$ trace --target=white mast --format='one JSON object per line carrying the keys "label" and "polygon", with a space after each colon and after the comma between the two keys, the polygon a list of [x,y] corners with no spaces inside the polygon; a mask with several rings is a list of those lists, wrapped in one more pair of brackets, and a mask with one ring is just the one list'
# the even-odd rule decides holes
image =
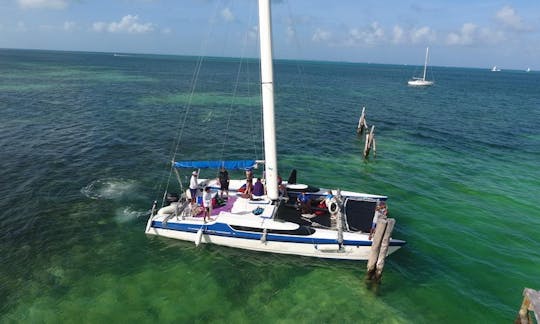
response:
{"label": "white mast", "polygon": [[429,47],[427,47],[426,50],[426,54],[424,67],[423,78],[422,80],[426,81],[426,72],[428,60]]}
{"label": "white mast", "polygon": [[267,196],[273,200],[278,199],[278,191],[277,178],[278,174],[277,165],[277,157],[275,129],[274,104],[273,71],[272,42],[271,15],[270,0],[259,0],[259,20],[260,42],[261,76],[261,82],[263,110],[264,139],[265,157],[265,169]]}

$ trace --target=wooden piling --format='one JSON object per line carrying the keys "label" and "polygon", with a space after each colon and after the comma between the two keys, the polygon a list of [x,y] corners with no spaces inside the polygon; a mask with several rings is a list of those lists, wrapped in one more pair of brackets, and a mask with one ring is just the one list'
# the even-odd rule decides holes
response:
{"label": "wooden piling", "polygon": [[369,155],[369,153],[372,147],[373,147],[374,139],[374,130],[375,126],[373,124],[370,132],[366,134],[365,147],[364,146],[363,158],[366,159]]}
{"label": "wooden piling", "polygon": [[361,135],[363,133],[364,129],[367,129],[368,127],[366,120],[365,113],[365,106],[364,108],[363,106],[362,111],[358,124],[357,129],[357,134]]}
{"label": "wooden piling", "polygon": [[536,323],[540,323],[540,292],[529,288],[524,288],[523,294],[524,298],[517,317],[514,323],[517,324],[529,324],[534,323],[531,318],[529,312],[532,311],[536,319]]}
{"label": "wooden piling", "polygon": [[391,218],[386,219],[384,218],[378,218],[377,224],[372,243],[371,251],[367,266],[367,278],[376,282],[381,280],[385,263],[385,259],[388,253],[392,232],[395,224],[395,219]]}
{"label": "wooden piling", "polygon": [[381,243],[384,236],[385,231],[387,224],[387,219],[380,218],[377,222],[376,229],[375,233],[373,237],[370,255],[367,265],[367,275],[368,279],[372,279],[375,274],[377,261],[380,253]]}
{"label": "wooden piling", "polygon": [[379,282],[382,277],[382,273],[384,268],[385,263],[385,259],[388,254],[388,251],[390,243],[391,236],[395,223],[395,219],[390,218],[387,219],[387,223],[383,238],[381,244],[381,246],[376,266],[375,280]]}

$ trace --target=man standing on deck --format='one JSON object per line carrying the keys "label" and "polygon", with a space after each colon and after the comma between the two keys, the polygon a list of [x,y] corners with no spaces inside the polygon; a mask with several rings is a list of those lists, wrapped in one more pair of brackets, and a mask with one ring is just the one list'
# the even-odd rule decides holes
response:
{"label": "man standing on deck", "polygon": [[206,223],[208,218],[208,220],[213,220],[210,218],[212,211],[212,194],[210,189],[211,188],[207,186],[204,190],[203,198],[204,216],[204,222]]}
{"label": "man standing on deck", "polygon": [[220,184],[220,188],[221,192],[220,197],[223,198],[223,193],[226,192],[226,195],[228,199],[229,193],[229,185],[230,179],[228,173],[228,171],[223,167],[221,167],[218,178]]}
{"label": "man standing on deck", "polygon": [[197,199],[198,183],[198,175],[197,171],[193,171],[190,179],[190,183],[189,187],[191,198],[191,203],[192,205],[197,203]]}

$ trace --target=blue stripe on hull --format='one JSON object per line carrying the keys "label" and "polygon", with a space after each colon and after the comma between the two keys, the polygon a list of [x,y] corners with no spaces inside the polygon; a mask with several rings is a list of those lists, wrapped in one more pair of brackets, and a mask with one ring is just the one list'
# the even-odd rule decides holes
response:
{"label": "blue stripe on hull", "polygon": [[[229,225],[222,223],[208,224],[210,225],[203,224],[199,225],[195,224],[189,224],[167,223],[167,227],[163,226],[162,222],[152,221],[152,227],[170,230],[195,233],[203,226],[203,234],[246,239],[260,240],[263,234],[233,230]],[[293,243],[316,244],[338,244],[337,239],[327,239],[315,238],[308,236],[298,236],[274,234],[268,233],[266,239],[267,241],[288,242]],[[372,246],[372,241],[360,241],[344,240],[343,244],[349,246]],[[390,242],[390,246],[402,246],[406,243],[402,241]]]}

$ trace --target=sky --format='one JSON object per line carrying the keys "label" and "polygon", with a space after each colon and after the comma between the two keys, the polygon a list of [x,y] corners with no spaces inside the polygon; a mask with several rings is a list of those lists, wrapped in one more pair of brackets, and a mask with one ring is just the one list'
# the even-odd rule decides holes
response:
{"label": "sky", "polygon": [[[456,0],[452,1],[432,0],[272,0],[274,51],[275,58],[291,59],[422,65],[426,47],[430,46],[430,65],[489,68],[495,65],[502,69],[527,69],[540,70],[540,1]],[[258,57],[257,0],[220,1],[216,0],[0,0],[0,48],[14,48],[104,52],[247,57]]]}

